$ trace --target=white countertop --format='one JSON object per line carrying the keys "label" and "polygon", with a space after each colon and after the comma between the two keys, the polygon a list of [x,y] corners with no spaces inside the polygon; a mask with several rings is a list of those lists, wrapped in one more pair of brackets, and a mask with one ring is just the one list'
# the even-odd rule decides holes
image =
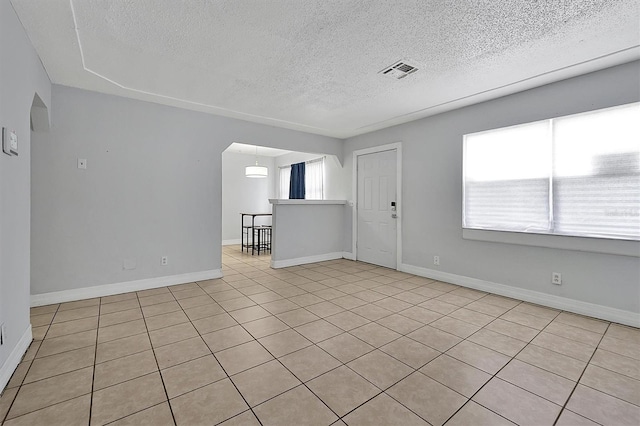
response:
{"label": "white countertop", "polygon": [[347,200],[316,200],[294,199],[269,199],[270,204],[275,205],[343,205],[347,204]]}

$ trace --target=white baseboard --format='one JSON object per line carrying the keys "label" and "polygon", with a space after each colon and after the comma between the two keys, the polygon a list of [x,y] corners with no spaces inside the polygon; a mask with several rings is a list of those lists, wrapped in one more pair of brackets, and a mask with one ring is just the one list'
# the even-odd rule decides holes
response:
{"label": "white baseboard", "polygon": [[126,282],[94,286],[33,295],[31,295],[31,307],[65,302],[106,296],[167,286],[211,279],[221,278],[223,275],[221,269],[211,270],[168,276],[137,280]]}
{"label": "white baseboard", "polygon": [[0,368],[0,395],[4,390],[4,389],[9,382],[12,375],[32,342],[32,332],[31,325],[29,325],[3,365]]}
{"label": "white baseboard", "polygon": [[635,327],[640,327],[640,313],[632,312],[558,296],[478,279],[430,269],[404,264],[398,266],[399,271],[454,284],[524,301],[606,320]]}
{"label": "white baseboard", "polygon": [[355,254],[351,252],[343,252],[343,258],[349,260],[356,260]]}
{"label": "white baseboard", "polygon": [[242,241],[241,239],[231,239],[229,240],[222,240],[222,244],[223,246],[232,245],[239,245],[243,242]]}
{"label": "white baseboard", "polygon": [[319,255],[304,257],[282,260],[271,260],[271,267],[275,269],[294,266],[325,261],[339,259],[343,258],[343,252],[336,252],[332,253],[328,253]]}

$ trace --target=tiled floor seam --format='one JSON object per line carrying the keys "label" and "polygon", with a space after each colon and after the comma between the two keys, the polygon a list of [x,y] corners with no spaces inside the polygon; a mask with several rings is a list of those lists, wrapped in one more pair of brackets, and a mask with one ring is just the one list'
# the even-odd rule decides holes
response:
{"label": "tiled floor seam", "polygon": [[[576,381],[575,384],[568,397],[565,401],[559,414],[554,422],[554,426],[557,423],[562,413],[566,408],[566,406],[571,399],[581,380],[586,370],[590,364],[596,351],[594,350],[589,360],[586,364],[580,375]],[[600,339],[596,348],[599,346],[607,332],[611,324],[608,324]],[[618,400],[622,401],[621,399],[614,396],[610,395],[603,391],[598,389],[593,389],[610,396]],[[583,417],[580,413],[575,413]],[[595,420],[589,419],[590,420],[595,422]]]}
{"label": "tiled floor seam", "polygon": [[[340,365],[315,377],[304,382],[298,378],[295,374],[295,373],[290,370],[281,362],[279,358],[275,357],[267,348],[263,346],[263,348],[273,356],[275,360],[276,360],[288,371],[301,381],[302,386],[303,385],[314,395],[337,416],[339,420],[341,420],[349,414],[379,395],[385,392],[385,390],[381,389],[376,385],[363,376],[359,373],[347,365],[349,363],[342,363],[342,365]],[[334,370],[339,368],[343,366],[347,368],[366,381],[372,385],[377,389],[381,391],[377,393],[372,397],[355,407],[351,410],[343,415],[344,416],[339,416],[332,408],[327,405],[328,404],[310,388],[307,385],[308,382],[329,373]],[[373,347],[373,349],[357,357],[352,360],[348,361],[350,362],[354,361],[376,350],[380,349],[376,347]],[[272,399],[287,392],[291,390],[291,389],[288,390],[283,392],[278,395],[277,395],[269,399]],[[316,343],[312,342],[314,346],[315,345],[322,349],[321,347],[316,344],[322,342],[318,342]],[[355,338],[362,341],[361,338],[360,340],[357,336],[351,335]],[[404,336],[402,335],[396,339],[392,340],[394,341]],[[409,411],[413,412],[414,411],[405,406]],[[415,373],[418,370],[414,370],[411,374]],[[265,401],[260,404],[256,405],[258,406],[268,401]],[[407,376],[404,377],[398,381],[400,381],[407,377]],[[400,404],[404,406],[405,405],[398,401]],[[305,348],[301,348],[303,349],[298,349],[300,350],[307,349]],[[329,338],[322,341],[328,340],[331,339]],[[392,342],[387,342],[386,344],[393,342],[391,341]],[[298,351],[295,351],[291,353],[294,353]],[[414,414],[418,415],[418,414],[414,412]],[[347,332],[345,333],[352,334],[348,332]],[[410,367],[408,368],[414,368],[412,367],[408,366]],[[391,387],[391,386],[387,388],[387,389]],[[363,341],[365,344],[366,342]],[[331,336],[334,337],[336,336]],[[253,368],[256,366],[252,367]]]}
{"label": "tiled floor seam", "polygon": [[[629,376],[629,375],[624,373],[624,372],[613,370],[609,368],[596,364],[591,364],[591,360],[587,365],[593,365],[601,369],[603,369],[616,374],[621,375],[625,377],[633,380],[640,381],[640,379],[635,377]],[[601,348],[596,348],[596,350],[594,350],[594,355],[597,350],[599,350],[622,357],[623,357],[632,361],[633,362],[638,362],[640,365],[640,360],[637,360],[633,358],[625,356],[626,355],[616,354],[614,353]]]}
{"label": "tiled floor seam", "polygon": [[[227,379],[229,380],[250,410],[261,425],[263,424],[253,410],[253,408],[248,402],[245,397],[242,393],[238,388],[235,383],[231,378],[231,377],[224,367],[220,362],[218,358],[208,345],[207,345],[202,336],[202,335],[197,329],[191,320],[190,321],[191,326],[195,329],[198,335],[202,340],[207,348],[211,353],[211,354],[219,365],[225,374]],[[180,308],[182,309],[184,314],[186,315],[186,313],[182,307]],[[168,399],[169,405],[171,407],[170,399]],[[177,423],[174,416],[174,423],[178,424]],[[200,288],[201,288],[199,284],[195,284]],[[222,422],[223,422],[229,419],[224,419]],[[225,310],[226,313],[229,314],[229,312]],[[196,389],[193,389],[188,392],[190,392]],[[166,388],[165,386],[165,392],[167,392]],[[234,416],[233,416],[229,418],[236,417]],[[172,411],[172,416],[173,414],[173,409]],[[225,379],[221,379],[219,380],[223,380]],[[163,384],[164,386],[164,382],[163,380]],[[168,392],[167,394],[167,398],[168,396]],[[256,341],[258,340],[253,339]],[[223,306],[222,309],[224,309]],[[265,363],[260,364],[261,365]],[[237,374],[241,372],[236,373]],[[208,385],[212,383],[207,384]],[[247,370],[242,370],[245,371]],[[242,413],[237,413],[240,414]]]}
{"label": "tiled floor seam", "polygon": [[[611,397],[616,399],[617,400],[634,406],[640,408],[640,405],[637,404],[633,402],[628,401],[617,396],[611,394],[601,389],[598,389],[583,383],[582,383],[578,382],[576,382],[576,389],[578,385],[580,385],[586,387],[587,387],[593,390]],[[565,404],[569,402],[567,400]],[[587,368],[588,366],[590,364],[587,364]],[[585,370],[586,372],[586,368],[585,366]],[[583,373],[584,375],[584,370]],[[572,393],[573,395],[573,390]]]}
{"label": "tiled floor seam", "polygon": [[[34,357],[30,360],[30,364],[28,369],[17,388],[18,389],[3,419],[0,420],[0,426],[2,426],[7,419],[20,392],[20,390],[30,370],[33,365],[33,363],[37,357],[37,355],[41,348],[41,343],[34,355]],[[61,304],[59,304],[48,326],[49,327],[59,310]],[[45,339],[48,332],[49,328],[48,328],[43,337],[41,342]],[[25,355],[26,355],[26,351],[21,358],[22,363]],[[33,339],[30,345],[37,341]],[[16,372],[14,370],[13,376]],[[2,393],[4,394],[6,388]],[[20,417],[19,415],[15,418]],[[24,413],[27,414],[29,413]]]}
{"label": "tiled floor seam", "polygon": [[[257,273],[251,273],[250,276],[246,276],[245,275],[246,279],[250,279],[255,282],[261,285],[263,284],[252,279],[258,276]],[[255,295],[256,294],[261,294],[259,293],[254,293],[253,295],[247,295],[243,293],[245,295],[243,296],[237,296],[240,297],[247,297],[257,304],[259,306],[263,305],[260,303],[255,302],[255,300],[251,299],[251,296]],[[299,269],[294,272],[295,273],[298,275],[303,277],[304,275],[305,269]],[[547,323],[547,325],[541,330],[537,330],[536,336],[538,336],[541,332],[545,331],[549,323],[553,322],[553,320],[552,320]],[[43,338],[44,341],[44,339],[48,333],[50,329],[52,322],[51,322],[47,325],[47,329]],[[328,271],[314,271],[314,269],[321,269],[319,268],[309,268],[312,272],[317,273],[324,273]],[[263,271],[263,269],[259,267],[263,265],[259,265],[257,261],[252,263],[259,269],[261,270],[259,271]],[[492,322],[496,320],[498,318],[500,318],[504,321],[512,322],[513,321],[506,320],[501,318],[501,316],[505,314],[504,313],[499,317],[494,317],[494,319]],[[443,315],[443,317],[449,316],[450,314],[459,310],[463,308],[459,306],[456,310],[446,315]],[[529,345],[531,345],[538,346],[530,342],[534,339],[532,339],[527,342],[526,343],[525,348]],[[176,301],[182,310],[183,313],[186,313],[185,310],[180,303],[180,301]],[[390,329],[382,324],[376,322],[382,319],[378,319],[374,322],[380,326]],[[591,364],[591,360],[593,357],[595,350],[592,353],[589,362],[587,362],[587,366]],[[513,356],[508,355],[509,359],[510,358],[509,362],[514,359],[517,355],[517,354]],[[273,290],[267,286],[263,286],[265,287],[265,291],[276,291],[274,290]],[[304,284],[292,285],[295,286],[296,288],[300,288],[300,286],[304,286],[306,284],[302,283]],[[387,315],[389,316],[397,313],[398,314],[403,315],[399,312],[395,312],[395,311]],[[305,309],[305,311],[311,312],[306,308],[313,305],[308,305],[304,307],[301,307]],[[457,290],[455,289],[449,289],[445,294]],[[304,294],[312,294],[314,293],[306,290]],[[223,308],[224,312],[228,313],[234,311],[225,310],[227,309]],[[574,326],[573,324],[569,324],[561,323],[562,325],[573,326]],[[519,302],[518,305],[512,307],[511,309],[515,308],[515,307],[520,305],[524,302]],[[362,299],[360,299],[367,303],[368,304],[372,304],[372,302],[367,302],[366,300]],[[466,322],[469,324],[474,324],[461,319],[460,321]],[[569,396],[565,402],[565,406],[568,400],[569,401],[571,396]],[[189,319],[189,321],[193,326],[193,319],[192,321],[190,317]],[[493,376],[492,377],[492,378],[496,376],[502,369],[501,369]],[[381,275],[381,271],[377,270],[375,272]],[[389,295],[384,295],[388,297],[394,298],[394,295],[388,296]],[[290,301],[288,297],[283,297],[284,300],[288,300]],[[361,405],[350,411],[351,412],[352,412],[361,406]],[[402,336],[406,336],[408,333],[406,334],[398,333]],[[586,371],[583,368],[581,378],[584,373]],[[215,301],[211,295],[212,294],[207,293],[212,299],[213,300]],[[144,321],[145,319],[145,325],[147,316],[143,316]],[[169,293],[170,291],[173,296],[174,293],[169,288]],[[312,280],[309,282],[316,282],[319,280]],[[241,286],[237,288],[240,290],[244,287],[242,286]],[[269,334],[261,337],[265,337],[275,333],[273,333]],[[468,336],[467,338],[463,338],[462,341],[467,340],[468,340]],[[536,316],[526,312],[523,312],[529,315]],[[246,330],[243,325],[245,323],[241,324],[242,328]],[[258,340],[254,337],[252,341],[256,341]],[[176,295],[179,291],[182,291],[182,289],[176,291]],[[325,317],[319,317],[326,321]],[[96,364],[94,360],[94,362],[94,372],[95,370],[95,366]],[[475,299],[476,301],[478,300],[482,300],[482,298],[478,298],[480,299]],[[164,312],[156,315],[158,315],[160,315],[166,313]],[[183,300],[187,300],[190,298],[186,298],[184,299],[180,299]],[[518,323],[517,323],[513,322],[514,324],[523,325]],[[198,333],[202,338],[202,336],[199,331]],[[373,290],[367,287],[367,290]],[[566,338],[567,337],[561,336],[558,337]],[[600,338],[600,341],[602,341],[602,335]],[[238,262],[238,264],[241,264],[243,262]],[[264,271],[264,273],[268,273],[268,271]],[[272,274],[270,274],[275,277],[277,276]],[[413,306],[417,306],[418,305],[412,304]],[[393,283],[390,283],[386,285],[390,285]],[[485,327],[486,326],[482,326],[481,329]],[[576,342],[581,343],[583,342],[576,341]],[[507,336],[512,337],[510,336],[505,334],[505,336]],[[249,262],[246,262],[246,264],[249,264]],[[349,280],[347,283],[351,283]],[[332,288],[334,287],[330,286],[328,287]],[[60,305],[59,305],[57,309],[59,309]],[[485,347],[487,346],[481,345],[479,345]],[[371,350],[375,350],[377,348],[375,348]],[[574,385],[574,391],[576,387]],[[469,400],[471,399],[467,399],[467,403]],[[560,413],[561,414],[563,410],[561,410]],[[361,278],[361,280],[364,279],[366,278]],[[228,374],[225,376],[229,377]],[[62,321],[61,323],[57,323],[59,324],[63,323]],[[572,339],[568,338],[570,339],[568,340],[574,340]],[[419,342],[422,344],[425,344],[421,342]],[[487,348],[493,350],[495,349]],[[568,355],[562,354],[563,355],[567,356]],[[576,358],[571,357],[571,358],[576,359]],[[599,390],[597,390],[600,392],[603,392]],[[357,296],[352,296],[355,297],[359,297]],[[399,300],[403,300],[401,299],[396,299]],[[472,308],[468,308],[468,309],[472,309],[473,310]],[[350,310],[345,310],[348,311],[352,311]],[[293,329],[291,326],[290,329]],[[246,269],[244,270],[248,270],[250,269]],[[194,296],[192,297],[196,297],[198,296]],[[79,309],[81,308],[77,308],[75,309]],[[555,316],[559,315],[559,313]],[[538,318],[542,318],[544,317],[540,317]],[[163,327],[160,329],[164,328],[166,327]],[[317,342],[315,343],[319,343],[321,342]],[[438,352],[439,353],[440,353],[439,349]],[[504,365],[506,366],[508,363]],[[29,369],[31,366],[30,364]],[[256,367],[254,366],[255,367],[250,367],[252,368]],[[351,370],[350,366],[349,369]],[[335,270],[338,271],[338,269]],[[153,315],[153,316],[157,316],[155,315]],[[492,317],[494,316],[492,315],[491,315]],[[520,353],[520,352],[521,351],[517,352]],[[33,360],[30,361],[33,362]],[[357,371],[356,374],[358,374]],[[478,392],[480,390],[479,388]],[[607,393],[605,392],[604,392],[605,394]],[[349,272],[352,273],[354,272]],[[183,289],[186,290],[188,289]],[[352,294],[351,292],[350,295]],[[431,299],[426,299],[429,300]],[[323,302],[318,302],[321,303]],[[456,317],[451,317],[454,318]],[[543,318],[546,319],[548,318]],[[171,326],[166,326],[169,327]],[[581,328],[583,327],[578,327]],[[555,333],[550,333],[553,334]],[[400,338],[399,336],[398,339]],[[214,356],[215,358],[215,353]],[[620,355],[623,356],[625,355]],[[159,371],[159,366],[158,369]],[[226,375],[226,370],[225,373]],[[323,373],[324,374],[327,372]],[[580,380],[579,378],[578,381]],[[166,388],[165,391],[166,393]],[[538,394],[533,394],[536,395]],[[249,268],[248,266],[247,268]],[[329,276],[331,276],[330,274]],[[398,288],[400,288],[399,286]],[[499,306],[498,304],[497,306]],[[422,324],[424,324],[423,322]],[[351,331],[350,329],[349,331]],[[393,331],[395,331],[394,329]],[[351,334],[350,332],[349,334]],[[503,334],[502,332],[501,334]],[[115,340],[117,340],[116,338]],[[378,347],[377,349],[379,349]],[[300,350],[302,350],[301,348]],[[343,365],[345,365],[344,363]],[[529,365],[531,365],[530,363]],[[285,366],[284,368],[286,368]],[[337,366],[336,368],[338,368]],[[554,372],[553,374],[555,374]],[[310,380],[312,380],[311,378]],[[578,383],[577,381],[576,383]],[[529,392],[528,390],[527,392]],[[616,398],[615,396],[614,398]],[[343,415],[342,417],[344,417]],[[259,419],[258,421],[260,421]],[[356,282],[357,284],[357,281]],[[206,291],[205,292],[206,294]],[[375,303],[374,304],[375,306]],[[466,305],[465,306],[466,308]],[[55,318],[55,315],[54,316]],[[604,334],[603,335],[604,337]],[[504,366],[503,367],[504,369]],[[415,372],[415,369],[414,370]],[[25,376],[26,378],[26,375]],[[482,390],[482,387],[481,388]],[[15,398],[14,399],[15,401]],[[564,407],[563,408],[564,410]],[[346,417],[346,414],[345,415]]]}
{"label": "tiled floor seam", "polygon": [[[0,422],[0,426],[2,426],[6,421],[17,419],[26,415],[31,414],[44,409],[60,404],[88,395],[91,395],[91,393],[86,393],[84,394],[75,396],[46,406],[38,408],[38,409],[26,412],[15,417],[9,418],[8,417],[10,410],[8,411],[4,421]],[[17,398],[17,393],[14,399]]]}
{"label": "tiled floor seam", "polygon": [[[516,358],[519,353],[527,347],[529,343],[518,351],[514,356],[510,357],[511,359],[507,362],[499,369],[479,388],[467,399],[467,402],[460,407],[443,423],[443,426],[449,421],[467,404],[472,401],[475,396],[492,380],[497,377],[497,376],[512,360]],[[480,405],[486,409],[489,410],[499,416],[506,419],[511,422],[515,423],[491,409],[477,402],[476,403]],[[462,339],[462,340],[441,354],[445,354],[450,350],[461,343],[468,339]],[[519,304],[512,307],[507,311],[503,315],[511,311],[516,308]],[[529,391],[518,386],[521,389],[525,391],[534,395],[540,396]],[[543,330],[539,330],[537,334],[531,340],[535,339]],[[440,383],[452,390],[450,387],[442,383]],[[468,365],[471,365],[463,361],[457,360],[464,363]],[[487,371],[481,370],[488,374],[490,373],[486,372]],[[509,383],[513,385],[510,381]],[[471,367],[478,368],[473,366]],[[499,319],[499,317],[495,319]]]}
{"label": "tiled floor seam", "polygon": [[[317,398],[335,415],[340,419],[340,416],[321,398],[311,389],[310,389],[306,383],[301,380],[277,357],[267,348],[259,341],[257,339],[253,339],[259,344],[275,359],[267,361],[268,362],[270,362],[274,360],[278,362],[281,366],[300,381],[300,385],[296,386],[295,387],[282,392],[277,395],[272,397],[265,401],[261,402],[261,403],[256,405],[256,407],[259,406],[276,397],[294,389],[299,386],[303,386],[313,394]],[[262,425],[262,423],[254,411],[254,414],[258,420]],[[247,331],[241,323],[240,325],[244,330],[248,332],[248,329]],[[315,344],[311,341],[312,345],[306,347],[314,346],[313,345]],[[239,389],[236,388],[241,395],[242,395]],[[253,407],[250,406],[250,407],[253,413]],[[265,362],[258,365],[262,365],[266,363],[266,362]],[[307,339],[303,336],[298,332],[302,337]],[[254,368],[258,366],[257,364],[256,366],[250,368]],[[302,348],[298,350],[301,350],[305,348]],[[339,366],[335,368],[339,368],[341,366]],[[319,377],[323,374],[317,376]],[[328,372],[324,372],[326,373],[322,373],[325,374]],[[289,328],[292,329],[293,331],[293,328]],[[333,371],[334,369],[330,370]],[[344,362],[343,365],[345,365]],[[245,402],[247,402],[246,399]],[[288,355],[290,354],[285,354]],[[235,373],[238,374],[240,373]],[[235,387],[235,382],[234,385]]]}
{"label": "tiled floor seam", "polygon": [[[165,403],[169,404],[168,403],[168,401],[163,401],[161,402],[153,405],[131,413],[119,418],[112,420],[107,423],[104,424],[104,426],[110,425],[114,423],[122,420],[134,415],[142,412],[149,409],[156,407]],[[174,426],[175,426],[175,419],[174,421]]]}
{"label": "tiled floor seam", "polygon": [[98,336],[99,336],[100,322],[101,314],[100,316],[101,309],[101,305],[99,302],[98,307],[98,322],[96,332],[96,338],[94,352],[94,361],[92,367],[91,395],[90,401],[89,412],[89,423],[91,423],[92,415],[94,394],[95,382],[95,377],[97,356]]}
{"label": "tiled floor seam", "polygon": [[[174,424],[174,425],[178,425],[177,424],[170,401],[162,373],[160,366],[157,359],[156,353],[150,339],[149,330],[147,325],[146,318],[143,313],[143,319],[150,343],[151,343],[151,349],[154,356],[154,359],[156,363],[157,371],[163,386],[164,394],[165,392],[166,401],[169,407]],[[136,296],[139,304],[139,297],[136,292]],[[122,417],[125,418],[134,413],[130,413],[128,416]],[[149,374],[153,374],[156,372],[148,373]],[[149,406],[144,409],[150,408]]]}

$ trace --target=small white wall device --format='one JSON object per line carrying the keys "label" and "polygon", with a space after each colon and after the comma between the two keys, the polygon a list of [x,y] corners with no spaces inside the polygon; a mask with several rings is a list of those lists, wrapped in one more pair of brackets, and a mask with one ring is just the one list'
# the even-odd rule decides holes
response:
{"label": "small white wall device", "polygon": [[9,155],[13,155],[18,156],[18,140],[17,135],[14,131],[10,131],[6,128],[2,127],[2,140],[3,152]]}

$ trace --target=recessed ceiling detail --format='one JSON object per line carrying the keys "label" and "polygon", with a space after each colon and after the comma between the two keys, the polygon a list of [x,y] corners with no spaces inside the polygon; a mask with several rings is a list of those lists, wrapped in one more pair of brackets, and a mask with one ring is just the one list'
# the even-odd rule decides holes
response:
{"label": "recessed ceiling detail", "polygon": [[414,66],[407,63],[407,61],[398,61],[392,65],[383,69],[380,73],[385,76],[398,80],[402,79],[415,72],[418,70],[417,66]]}
{"label": "recessed ceiling detail", "polygon": [[[640,58],[640,3],[636,0],[601,0],[453,2],[441,0],[399,0],[391,4],[381,0],[292,1],[234,0],[147,0],[125,1],[99,0],[11,0],[53,83],[164,104],[341,138],[349,137]],[[387,74],[409,75],[394,85],[380,78],[380,64],[388,64],[400,57],[412,59],[404,64],[420,69],[416,72],[402,65]]]}

